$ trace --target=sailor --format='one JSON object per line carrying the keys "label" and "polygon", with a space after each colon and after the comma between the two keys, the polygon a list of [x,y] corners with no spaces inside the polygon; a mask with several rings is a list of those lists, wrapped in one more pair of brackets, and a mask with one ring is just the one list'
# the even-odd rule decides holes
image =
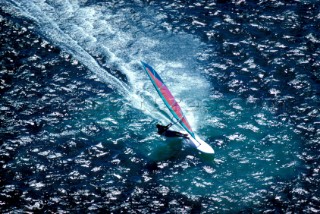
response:
{"label": "sailor", "polygon": [[158,130],[158,134],[161,135],[168,137],[179,137],[188,138],[188,134],[181,133],[176,131],[169,130],[169,129],[172,125],[172,123],[171,123],[166,126],[165,126],[158,124],[156,126]]}

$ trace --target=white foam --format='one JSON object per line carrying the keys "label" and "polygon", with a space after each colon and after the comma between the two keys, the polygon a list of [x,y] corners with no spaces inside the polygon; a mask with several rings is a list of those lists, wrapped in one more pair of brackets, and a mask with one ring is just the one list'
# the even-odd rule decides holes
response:
{"label": "white foam", "polygon": [[[150,8],[129,8],[118,8],[110,3],[83,6],[82,1],[75,0],[71,1],[57,0],[53,1],[37,0],[32,1],[26,0],[17,0],[12,7],[19,10],[24,16],[31,17],[39,26],[38,30],[43,34],[53,43],[72,55],[77,60],[89,69],[101,79],[116,88],[128,101],[134,107],[143,111],[149,109],[146,113],[152,115],[154,103],[145,101],[145,99],[157,100],[158,96],[149,81],[140,64],[140,60],[147,62],[159,72],[176,98],[186,101],[180,103],[183,109],[188,109],[188,104],[190,100],[206,97],[209,86],[208,82],[199,74],[195,65],[196,56],[201,52],[201,41],[183,32],[174,35],[159,28],[159,23],[163,23],[166,16]],[[124,82],[107,72],[103,65],[106,65],[125,74],[128,80],[128,84]],[[186,113],[190,123],[195,126],[195,116],[191,111]],[[102,57],[105,61],[98,63],[95,58]],[[165,120],[164,116],[159,113],[155,118],[161,117]],[[136,14],[127,16],[131,14],[131,10],[135,10]],[[144,102],[144,109],[140,106]],[[158,14],[153,16],[150,14]]]}

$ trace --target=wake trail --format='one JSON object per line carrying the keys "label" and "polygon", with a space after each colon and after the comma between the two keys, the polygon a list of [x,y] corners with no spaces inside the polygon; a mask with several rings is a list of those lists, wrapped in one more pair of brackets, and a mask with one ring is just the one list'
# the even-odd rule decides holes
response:
{"label": "wake trail", "polygon": [[[142,6],[117,7],[112,1],[101,4],[84,5],[79,1],[75,0],[71,1],[58,0],[54,1],[34,0],[23,0],[17,1],[9,0],[6,9],[13,10],[16,15],[32,20],[37,27],[37,31],[54,44],[72,56],[87,68],[101,80],[116,89],[128,104],[155,119],[163,122],[171,119],[165,107],[164,112],[161,104],[154,102],[158,97],[142,68],[140,61],[145,61],[154,67],[158,72],[163,73],[169,88],[177,98],[183,97],[185,101],[180,103],[183,109],[188,109],[188,104],[196,98],[205,97],[210,85],[198,73],[194,73],[195,67],[195,56],[201,51],[202,43],[186,33],[174,34],[162,30],[158,25],[164,21],[162,14],[149,8],[147,10]],[[124,82],[106,70],[104,66],[125,75],[128,81]],[[194,112],[188,112],[189,121],[195,126]],[[127,15],[132,13],[131,9],[135,11],[135,21]],[[146,15],[146,12],[150,14],[159,13],[155,16]],[[188,93],[191,87],[194,93]],[[185,82],[189,82],[186,88]]]}
{"label": "wake trail", "polygon": [[[72,55],[85,66],[95,74],[102,80],[115,87],[123,95],[127,95],[130,91],[130,87],[109,73],[99,65],[92,55],[85,50],[73,39],[69,35],[65,33],[61,29],[57,24],[44,14],[40,8],[35,4],[31,2],[24,2],[25,4],[13,2],[10,0],[15,9],[20,13],[34,21],[38,27],[38,31],[46,37],[49,40],[53,42],[60,48],[65,51]],[[24,10],[21,9],[24,8]]]}

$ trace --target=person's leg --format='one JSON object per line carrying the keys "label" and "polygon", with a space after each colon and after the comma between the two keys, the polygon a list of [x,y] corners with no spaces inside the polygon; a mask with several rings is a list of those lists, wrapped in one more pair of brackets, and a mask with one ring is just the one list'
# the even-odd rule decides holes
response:
{"label": "person's leg", "polygon": [[188,135],[187,134],[183,134],[179,132],[175,131],[174,131],[169,130],[165,132],[165,136],[168,137],[183,137],[187,138]]}

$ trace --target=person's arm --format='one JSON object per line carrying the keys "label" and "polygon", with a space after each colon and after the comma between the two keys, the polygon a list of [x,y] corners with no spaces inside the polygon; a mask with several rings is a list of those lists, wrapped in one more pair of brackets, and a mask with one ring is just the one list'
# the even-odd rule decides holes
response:
{"label": "person's arm", "polygon": [[174,124],[170,123],[166,126],[166,129],[168,129]]}

